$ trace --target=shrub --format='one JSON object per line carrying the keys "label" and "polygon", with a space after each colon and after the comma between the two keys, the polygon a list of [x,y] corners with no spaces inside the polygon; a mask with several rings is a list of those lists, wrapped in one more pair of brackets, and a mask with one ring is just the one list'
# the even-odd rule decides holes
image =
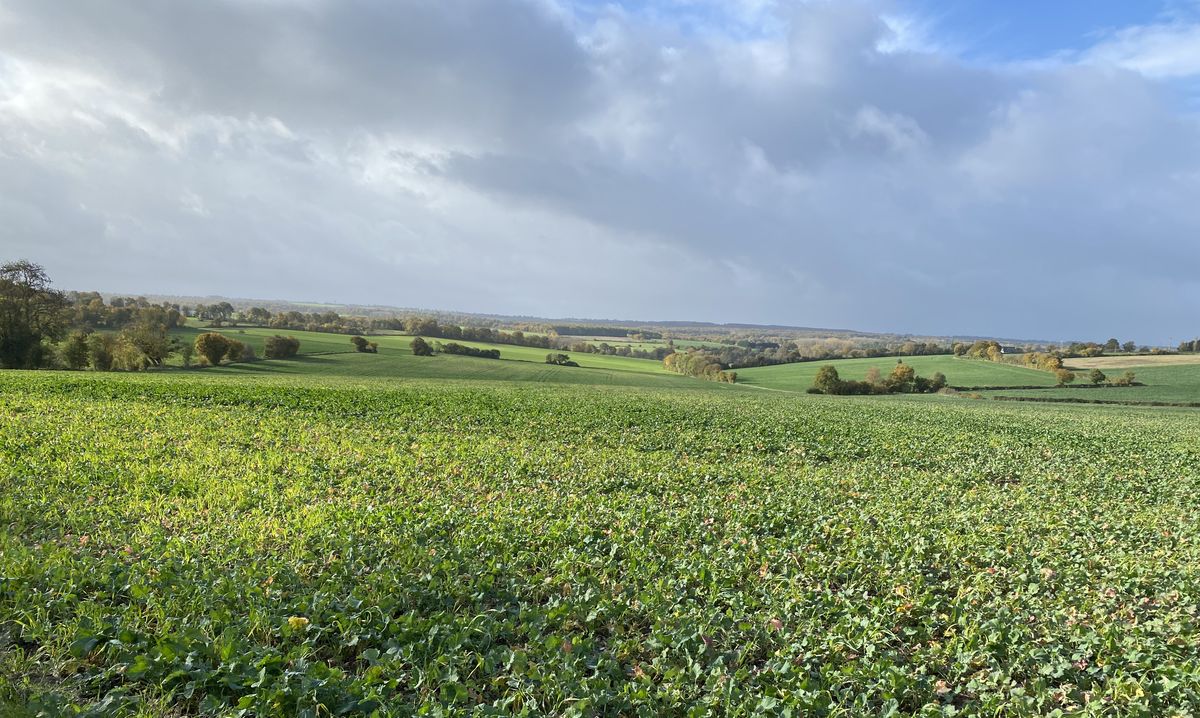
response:
{"label": "shrub", "polygon": [[551,353],[546,356],[545,363],[555,365],[573,367],[579,367],[578,363],[571,360],[567,354],[557,353]]}
{"label": "shrub", "polygon": [[1059,386],[1063,386],[1071,383],[1075,381],[1076,375],[1072,372],[1068,370],[1059,368],[1054,372]]}
{"label": "shrub", "polygon": [[840,393],[841,383],[837,369],[831,365],[821,366],[816,375],[812,387],[820,393],[829,394],[836,394]]}
{"label": "shrub", "polygon": [[219,333],[213,332],[208,332],[198,336],[194,343],[195,351],[211,365],[215,366],[220,364],[221,360],[225,357],[230,348],[231,340]]}
{"label": "shrub", "polygon": [[432,356],[434,352],[432,347],[422,337],[418,336],[412,340],[410,346],[414,356]]}
{"label": "shrub", "polygon": [[1089,377],[1092,384],[1103,384],[1107,379],[1106,375],[1099,369],[1098,368],[1090,370]]}
{"label": "shrub", "polygon": [[247,346],[239,340],[229,339],[229,343],[225,358],[231,362],[246,361],[246,356]]}
{"label": "shrub", "polygon": [[1118,386],[1132,386],[1135,382],[1135,374],[1131,371],[1125,371],[1122,376],[1112,381],[1112,384]]}
{"label": "shrub", "polygon": [[297,355],[300,347],[300,341],[290,336],[275,335],[266,339],[264,349],[265,357],[269,359],[286,359],[291,358]]}

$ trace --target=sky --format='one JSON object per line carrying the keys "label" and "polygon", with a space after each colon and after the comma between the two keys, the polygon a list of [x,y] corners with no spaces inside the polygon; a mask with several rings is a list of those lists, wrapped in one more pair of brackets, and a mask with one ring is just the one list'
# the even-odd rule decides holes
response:
{"label": "sky", "polygon": [[1174,343],[1200,330],[1200,2],[1107,0],[394,0],[82,0],[76,3],[0,0],[0,258],[40,262],[61,288],[131,293],[276,298],[543,316],[770,323],[913,333]]}

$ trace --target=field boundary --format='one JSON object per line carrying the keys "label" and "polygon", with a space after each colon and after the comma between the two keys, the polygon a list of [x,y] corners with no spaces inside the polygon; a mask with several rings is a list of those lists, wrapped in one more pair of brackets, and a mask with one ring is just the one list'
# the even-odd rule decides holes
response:
{"label": "field boundary", "polygon": [[991,400],[998,401],[1057,403],[1115,405],[1126,406],[1192,408],[1200,408],[1200,402],[1167,402],[1158,400],[1144,401],[1089,399],[1057,397],[1025,397],[1003,396],[991,396]]}
{"label": "field boundary", "polygon": [[1140,382],[1133,382],[1129,384],[1090,384],[1068,385],[1014,385],[992,386],[972,386],[968,387],[958,386],[949,387],[958,391],[992,391],[1015,390],[1032,390],[1087,389],[1111,389],[1147,386]]}

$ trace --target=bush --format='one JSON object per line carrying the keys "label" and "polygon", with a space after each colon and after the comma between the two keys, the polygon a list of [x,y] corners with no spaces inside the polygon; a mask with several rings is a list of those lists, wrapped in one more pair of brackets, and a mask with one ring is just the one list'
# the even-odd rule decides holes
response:
{"label": "bush", "polygon": [[1107,379],[1106,375],[1099,369],[1098,368],[1090,370],[1089,377],[1092,384],[1103,384]]}
{"label": "bush", "polygon": [[230,350],[231,340],[219,333],[209,332],[198,336],[194,343],[195,351],[212,366],[218,365]]}
{"label": "bush", "polygon": [[1135,382],[1135,374],[1131,371],[1125,371],[1122,376],[1112,381],[1112,384],[1116,386],[1132,386]]}
{"label": "bush", "polygon": [[357,352],[366,353],[378,353],[378,346],[376,342],[371,342],[361,336],[352,336],[351,340]]}
{"label": "bush", "polygon": [[248,346],[239,340],[229,339],[229,345],[225,357],[228,361],[233,362],[243,361],[247,360],[246,354]]}
{"label": "bush", "polygon": [[567,354],[557,353],[551,353],[546,356],[545,363],[559,366],[578,367],[578,363],[571,360]]}
{"label": "bush", "polygon": [[1064,386],[1075,381],[1076,375],[1071,371],[1064,369],[1056,369],[1055,374],[1059,386]]}
{"label": "bush", "polygon": [[837,368],[827,365],[821,367],[818,371],[813,382],[812,388],[823,394],[840,394],[841,382]]}
{"label": "bush", "polygon": [[269,359],[286,359],[291,358],[297,355],[300,347],[300,341],[290,336],[275,335],[266,339],[264,349],[265,357]]}
{"label": "bush", "polygon": [[433,348],[422,337],[418,336],[411,341],[411,350],[414,356],[432,356],[434,353]]}

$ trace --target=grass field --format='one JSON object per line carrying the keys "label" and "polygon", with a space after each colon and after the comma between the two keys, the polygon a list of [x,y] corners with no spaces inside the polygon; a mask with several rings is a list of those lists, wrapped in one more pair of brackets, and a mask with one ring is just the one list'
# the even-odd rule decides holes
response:
{"label": "grass field", "polygon": [[1184,716],[1200,711],[1200,427],[1191,411],[815,396],[729,389],[694,381],[674,391],[548,384],[237,373],[230,369],[136,375],[0,371],[0,714],[175,715],[1038,715]]}
{"label": "grass field", "polygon": [[[493,360],[441,354],[432,357],[413,357],[410,347],[412,337],[392,334],[370,337],[379,344],[379,354],[356,353],[346,335],[296,331],[285,332],[260,328],[221,328],[218,332],[252,345],[261,358],[264,339],[275,334],[294,336],[301,342],[300,355],[296,359],[263,361],[194,370],[203,373],[242,375],[291,374],[329,377],[417,379],[462,379],[482,381],[516,381],[636,386],[691,385],[697,382],[667,371],[656,361],[589,354],[570,354],[580,367],[562,367],[545,364],[546,349],[462,341],[466,345],[501,350],[501,360]],[[188,327],[172,331],[182,341],[194,341],[195,336],[210,329]]]}
{"label": "grass field", "polygon": [[[1145,386],[1121,387],[1109,387],[1094,389],[1006,390],[983,392],[987,396],[1011,396],[1035,398],[1139,402],[1200,403],[1200,364],[1162,362],[1156,365],[1129,367],[1136,375],[1136,380]],[[1109,372],[1114,376],[1127,369],[1121,368]]]}
{"label": "grass field", "polygon": [[[1054,386],[1055,378],[1050,373],[1006,364],[978,360],[962,359],[947,355],[904,357],[903,361],[913,367],[919,375],[928,377],[937,372],[943,372],[951,386]],[[739,383],[771,389],[802,392],[810,387],[816,374],[823,365],[834,365],[843,379],[863,379],[870,367],[877,367],[885,376],[897,364],[897,357],[868,359],[852,359],[799,363],[742,369],[737,371]]]}

